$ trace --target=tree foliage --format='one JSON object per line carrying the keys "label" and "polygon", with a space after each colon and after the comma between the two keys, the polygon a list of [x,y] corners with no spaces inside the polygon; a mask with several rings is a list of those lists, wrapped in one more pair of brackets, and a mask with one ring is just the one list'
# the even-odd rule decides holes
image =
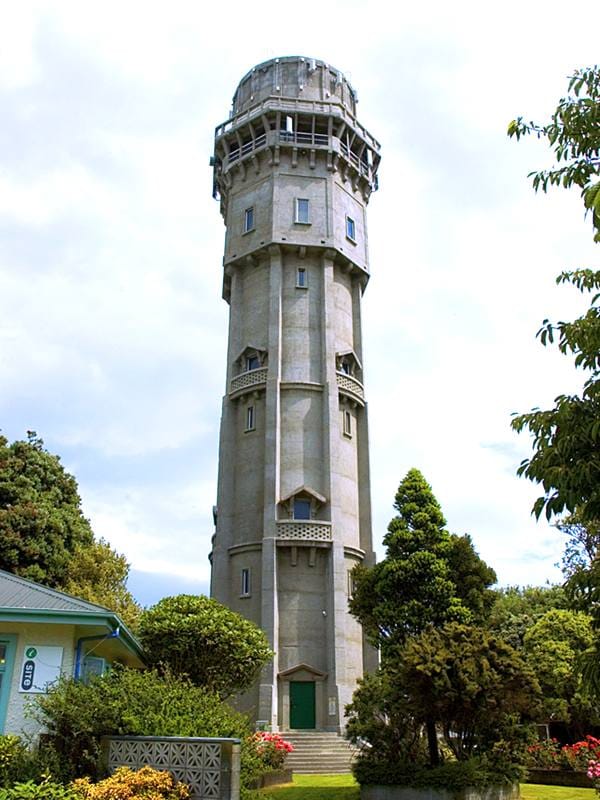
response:
{"label": "tree foliage", "polygon": [[116,553],[105,540],[100,539],[85,547],[80,547],[76,549],[69,563],[62,590],[77,597],[108,608],[117,613],[124,622],[135,631],[138,625],[142,609],[127,588],[127,580],[129,572],[129,565],[124,555]]}
{"label": "tree foliage", "polygon": [[590,212],[595,234],[595,241],[600,241],[600,183],[598,179],[600,172],[600,66],[576,70],[569,80],[567,97],[561,98],[549,122],[541,125],[532,121],[526,124],[521,116],[509,124],[508,135],[519,139],[523,136],[533,134],[547,139],[549,144],[553,148],[557,163],[553,168],[531,173],[535,190],[542,189],[545,193],[550,186],[568,187],[575,186],[580,188],[586,210]]}
{"label": "tree foliage", "polygon": [[567,609],[568,602],[564,589],[560,586],[526,587],[511,586],[499,589],[494,592],[495,598],[487,623],[488,627],[492,633],[501,637],[509,644],[517,650],[523,650],[525,633],[545,614],[555,609]]}
{"label": "tree foliage", "polygon": [[44,449],[42,440],[33,432],[28,432],[28,441],[16,441],[10,445],[5,437],[0,436],[0,568],[52,587],[60,588],[66,579],[71,557],[78,548],[92,546],[93,534],[89,522],[83,515],[76,480],[60,465],[60,459]]}
{"label": "tree foliage", "polygon": [[150,665],[166,667],[177,675],[185,675],[195,684],[224,697],[249,688],[261,668],[273,656],[264,633],[251,622],[212,599],[206,597],[182,594],[174,597],[163,598],[159,603],[143,612],[140,623],[139,636],[147,654]]}
{"label": "tree foliage", "polygon": [[[412,780],[410,773],[423,764],[436,768],[442,760],[468,761],[476,757],[480,766],[506,775],[516,768],[525,733],[522,723],[533,718],[538,709],[539,684],[523,657],[501,639],[478,627],[451,622],[441,627],[429,626],[419,634],[408,638],[394,660],[387,663],[384,669],[362,681],[347,711],[349,716],[348,735],[356,742],[367,741],[370,747],[362,751],[360,759],[369,767],[366,771],[377,778],[388,773],[387,764],[399,765],[400,772],[408,766],[405,782]],[[426,743],[422,734],[424,729],[435,733]],[[359,766],[359,775],[366,772]]]}
{"label": "tree foliage", "polygon": [[[533,438],[534,455],[521,463],[518,472],[543,487],[543,493],[534,504],[534,513],[538,518],[544,511],[548,519],[554,514],[578,511],[584,521],[600,517],[600,390],[598,384],[600,361],[600,317],[598,305],[600,294],[600,271],[580,269],[560,274],[556,282],[573,284],[579,291],[592,293],[591,305],[586,314],[571,322],[553,323],[545,319],[538,335],[543,345],[556,342],[561,353],[574,356],[575,365],[589,372],[581,395],[562,395],[556,398],[554,408],[544,411],[537,409],[515,417],[512,424],[516,431],[529,430]],[[569,80],[568,94],[560,100],[549,122],[541,125],[534,122],[524,123],[522,116],[510,123],[507,134],[516,138],[531,134],[546,138],[556,157],[556,164],[550,169],[531,173],[534,189],[546,191],[551,186],[580,188],[586,212],[590,214],[596,242],[600,241],[600,66],[576,70]]]}
{"label": "tree foliage", "polygon": [[598,709],[582,686],[579,658],[592,645],[593,637],[590,617],[586,614],[565,609],[553,609],[541,616],[526,632],[524,638],[524,655],[537,677],[543,692],[543,706],[545,719],[569,723],[576,738],[581,738],[590,727],[598,723]]}
{"label": "tree foliage", "polygon": [[48,452],[35,432],[28,431],[27,441],[16,441],[11,444],[0,434],[0,568],[108,608],[120,615],[125,622],[135,628],[140,608],[126,587],[129,566],[124,556],[117,554],[104,540],[95,540],[89,521],[84,517],[76,480],[63,468],[59,457]]}
{"label": "tree foliage", "polygon": [[495,573],[476,554],[469,537],[452,536],[445,528],[446,523],[441,509],[429,485],[418,470],[411,469],[399,486],[394,505],[398,514],[390,522],[384,541],[387,549],[386,558],[371,568],[359,567],[354,569],[355,586],[349,609],[359,620],[371,642],[382,649],[383,658],[393,648],[403,644],[407,637],[418,633],[431,624],[439,626],[450,620],[467,622],[484,613],[489,605],[488,586],[496,580]]}

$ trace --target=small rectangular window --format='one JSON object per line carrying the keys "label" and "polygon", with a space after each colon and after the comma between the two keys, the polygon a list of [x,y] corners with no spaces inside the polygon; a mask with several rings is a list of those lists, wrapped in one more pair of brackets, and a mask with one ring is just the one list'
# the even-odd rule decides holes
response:
{"label": "small rectangular window", "polygon": [[347,238],[354,242],[356,241],[356,234],[355,221],[347,215],[346,220],[346,234]]}
{"label": "small rectangular window", "polygon": [[296,498],[293,505],[293,513],[294,519],[299,520],[310,520],[311,504],[309,500]]}
{"label": "small rectangular window", "polygon": [[297,198],[295,202],[295,222],[301,224],[310,224],[309,211],[310,204],[308,199]]}
{"label": "small rectangular window", "polygon": [[247,406],[246,411],[246,431],[251,431],[255,429],[255,410],[254,406]]}
{"label": "small rectangular window", "polygon": [[243,568],[241,571],[241,597],[249,597],[251,593],[250,572],[250,568]]}
{"label": "small rectangular window", "polygon": [[344,421],[343,426],[344,435],[351,437],[352,435],[352,417],[350,411],[345,410],[343,413],[343,417]]}
{"label": "small rectangular window", "polygon": [[356,585],[353,573],[353,570],[347,570],[347,590],[349,599],[354,597]]}
{"label": "small rectangular window", "polygon": [[254,228],[254,208],[250,207],[245,210],[244,215],[244,233],[252,231]]}
{"label": "small rectangular window", "polygon": [[307,273],[306,268],[299,267],[297,270],[296,288],[307,288]]}
{"label": "small rectangular window", "polygon": [[246,370],[249,371],[253,370],[258,369],[260,365],[258,356],[254,355],[246,357]]}

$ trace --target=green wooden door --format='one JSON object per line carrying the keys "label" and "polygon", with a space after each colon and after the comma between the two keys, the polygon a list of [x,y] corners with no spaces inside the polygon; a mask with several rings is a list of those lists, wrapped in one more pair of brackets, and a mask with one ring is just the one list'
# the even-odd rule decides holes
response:
{"label": "green wooden door", "polygon": [[292,682],[290,684],[290,727],[293,729],[314,729],[316,725],[315,702],[315,682],[302,681]]}

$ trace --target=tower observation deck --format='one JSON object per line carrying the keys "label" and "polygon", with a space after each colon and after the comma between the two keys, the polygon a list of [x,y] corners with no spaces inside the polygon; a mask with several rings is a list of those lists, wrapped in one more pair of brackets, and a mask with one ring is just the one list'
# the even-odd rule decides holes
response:
{"label": "tower observation deck", "polygon": [[276,655],[253,688],[239,700],[240,707],[274,729],[315,729],[339,731],[343,726],[343,710],[364,670],[375,668],[376,654],[364,642],[360,625],[349,613],[350,571],[356,563],[373,564],[366,395],[364,385],[360,302],[369,277],[366,206],[376,186],[380,144],[356,119],[356,93],[344,76],[323,60],[286,56],[257,65],[239,82],[229,119],[216,127],[213,188],[226,225],[223,295],[230,307],[226,389],[221,424],[216,529],[213,539],[211,595],[253,621],[265,631]]}

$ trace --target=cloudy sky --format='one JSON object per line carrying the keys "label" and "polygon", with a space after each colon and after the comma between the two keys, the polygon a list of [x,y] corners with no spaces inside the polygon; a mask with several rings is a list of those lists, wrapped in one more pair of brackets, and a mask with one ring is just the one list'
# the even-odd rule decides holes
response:
{"label": "cloudy sky", "polygon": [[572,12],[548,2],[375,2],[331,0],[319,6],[270,2],[110,2],[0,2],[0,428],[11,441],[34,428],[79,481],[85,511],[96,531],[131,560],[131,588],[144,604],[181,591],[206,591],[216,485],[218,429],[224,373],[228,308],[221,298],[222,221],[211,193],[210,157],[215,126],[227,118],[236,83],[255,64],[274,56],[298,54],[325,59],[346,73],[359,93],[359,118],[382,143],[381,186],[369,205],[371,280],[364,299],[365,369],[370,412],[374,532],[379,551],[398,483],[410,467],[419,467],[432,485],[453,532],[471,534],[481,555],[496,569],[501,584],[538,584],[559,579],[560,535],[529,515],[537,489],[514,475],[529,440],[510,431],[510,413],[549,405],[558,393],[577,389],[582,381],[565,358],[541,347],[534,337],[542,318],[569,318],[583,308],[582,298],[553,280],[562,269],[598,265],[598,253],[576,192],[535,196],[526,173],[552,163],[544,142],[507,140],[506,125],[517,114],[543,121],[555,106],[573,69],[598,61],[598,0],[582,0]]}

